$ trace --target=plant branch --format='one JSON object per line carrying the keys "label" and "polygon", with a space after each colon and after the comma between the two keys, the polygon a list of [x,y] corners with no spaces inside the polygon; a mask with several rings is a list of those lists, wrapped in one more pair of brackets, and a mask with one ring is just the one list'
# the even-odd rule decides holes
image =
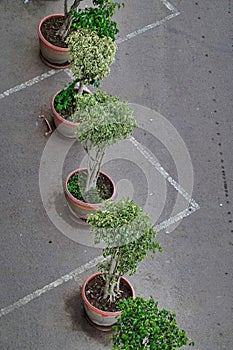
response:
{"label": "plant branch", "polygon": [[105,148],[99,147],[98,147],[96,152],[95,157],[92,157],[90,153],[90,151],[88,155],[88,173],[86,185],[85,192],[88,192],[91,188],[95,188],[99,176],[100,168],[105,152]]}
{"label": "plant branch", "polygon": [[65,18],[64,22],[62,26],[59,30],[57,35],[59,36],[64,40],[65,40],[69,33],[72,23],[72,19],[73,17],[71,13],[70,12],[71,10],[75,10],[83,0],[75,0],[71,6],[69,11],[68,12],[67,0],[65,0],[64,3],[64,14]]}

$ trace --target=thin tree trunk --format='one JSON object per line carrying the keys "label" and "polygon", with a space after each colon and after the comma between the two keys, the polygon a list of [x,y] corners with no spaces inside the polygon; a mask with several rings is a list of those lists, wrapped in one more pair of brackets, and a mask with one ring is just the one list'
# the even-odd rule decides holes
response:
{"label": "thin tree trunk", "polygon": [[[120,254],[120,248],[117,248],[117,258],[115,266],[113,273],[116,277],[117,273],[117,269],[120,259],[121,255]],[[121,277],[119,274],[116,286],[116,291],[117,293],[120,292],[120,281]]]}
{"label": "thin tree trunk", "polygon": [[64,0],[64,16],[66,17],[68,12],[68,8],[67,1],[69,0]]}
{"label": "thin tree trunk", "polygon": [[101,148],[97,149],[95,158],[92,158],[90,154],[89,153],[88,166],[88,172],[86,184],[85,192],[88,192],[91,188],[95,188],[98,178],[100,170],[100,168],[105,152],[105,148]]}
{"label": "thin tree trunk", "polygon": [[68,12],[67,0],[64,0],[64,10],[65,20],[62,26],[59,30],[58,32],[58,36],[59,36],[64,40],[65,40],[69,33],[70,28],[72,23],[72,15],[70,14],[70,10],[73,9],[77,9],[82,0],[75,0],[71,6],[69,11]]}
{"label": "thin tree trunk", "polygon": [[[109,272],[107,273],[105,285],[104,290],[104,299],[110,298],[110,300],[113,300],[115,296],[114,289],[115,285],[117,282],[118,281],[114,281],[114,272],[116,269],[116,267],[118,260],[117,258],[114,258],[111,260]],[[119,249],[118,250],[119,252]],[[117,253],[116,254],[117,256]]]}
{"label": "thin tree trunk", "polygon": [[83,93],[84,84],[80,81],[79,83],[78,94],[80,95],[84,94]]}

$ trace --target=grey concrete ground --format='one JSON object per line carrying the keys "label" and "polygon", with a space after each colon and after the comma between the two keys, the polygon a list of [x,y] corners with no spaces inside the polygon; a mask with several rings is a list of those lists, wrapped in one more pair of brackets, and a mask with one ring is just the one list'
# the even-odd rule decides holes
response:
{"label": "grey concrete ground", "polygon": [[[145,296],[153,295],[162,307],[167,307],[177,312],[178,322],[195,341],[195,350],[232,350],[232,248],[233,244],[232,203],[232,151],[233,147],[232,130],[232,18],[233,4],[231,0],[216,0],[194,1],[174,0],[170,2],[157,0],[125,0],[126,6],[117,16],[121,31],[116,61],[111,70],[111,75],[103,81],[102,87],[109,92],[128,100],[139,114],[140,126],[133,136],[152,153],[161,166],[157,171],[152,165],[137,149],[130,148],[130,142],[119,149],[129,151],[128,156],[108,158],[104,167],[118,184],[119,189],[127,190],[140,205],[150,209],[150,213],[156,224],[167,222],[166,229],[159,230],[158,237],[164,248],[164,253],[156,256],[154,262],[148,259],[142,263],[137,274],[130,278],[138,294]],[[90,246],[87,230],[75,222],[67,211],[62,191],[54,194],[57,211],[69,228],[77,231],[77,236],[73,240],[54,223],[42,201],[39,183],[40,162],[49,139],[44,137],[45,125],[37,116],[42,113],[51,118],[50,103],[52,95],[70,79],[66,71],[52,71],[40,61],[38,49],[37,24],[44,15],[62,12],[62,1],[31,1],[25,6],[21,0],[15,1],[0,0],[2,42],[0,59],[1,67],[0,94],[1,118],[1,190],[0,219],[1,229],[0,308],[0,350],[111,349],[109,335],[98,332],[87,323],[83,314],[79,290],[84,278],[96,270],[94,259],[102,254],[100,250]],[[199,209],[179,221],[179,225],[170,225],[166,220],[170,218],[178,195],[175,186],[168,182],[158,171],[163,167],[178,182],[183,181],[190,188],[182,187],[200,205]],[[71,144],[62,168],[63,179],[84,156],[78,144]],[[193,167],[194,186],[191,192],[192,179],[190,165],[184,156],[188,149]],[[174,142],[177,138],[176,129],[184,143],[180,150]],[[162,143],[160,136],[169,130],[173,130]],[[48,172],[43,181],[50,184],[52,175]],[[59,150],[54,155],[54,166],[60,155]],[[71,279],[71,272],[76,269],[76,279]],[[68,281],[58,279],[67,274]],[[183,198],[182,206],[187,207],[187,201]],[[164,118],[165,124],[159,122],[159,117]],[[61,145],[65,145],[65,140],[60,138]],[[80,242],[86,232],[87,239]],[[132,37],[125,37],[129,33],[133,33]],[[54,281],[61,281],[58,287]],[[49,72],[49,77],[41,75]],[[153,117],[150,125],[150,112]],[[152,23],[152,28],[145,27]]]}

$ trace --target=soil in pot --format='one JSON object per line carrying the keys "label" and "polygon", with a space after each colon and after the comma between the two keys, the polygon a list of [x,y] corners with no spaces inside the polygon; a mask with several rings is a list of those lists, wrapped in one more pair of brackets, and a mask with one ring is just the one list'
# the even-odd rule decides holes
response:
{"label": "soil in pot", "polygon": [[59,47],[63,48],[67,48],[67,44],[65,42],[58,34],[59,29],[60,29],[64,22],[64,18],[62,17],[53,17],[55,18],[50,18],[43,22],[43,23],[41,26],[41,31],[45,39],[52,44]]}
{"label": "soil in pot", "polygon": [[104,292],[104,287],[105,283],[103,278],[101,275],[97,275],[87,283],[85,290],[86,297],[92,306],[93,306],[102,311],[115,312],[119,311],[116,304],[118,300],[129,298],[127,297],[132,297],[132,292],[128,285],[121,278],[120,284],[120,288],[121,292],[120,296],[116,299],[116,301],[111,303],[105,299],[103,298]]}
{"label": "soil in pot", "polygon": [[85,187],[87,175],[87,173],[85,170],[74,174],[69,178],[68,182],[67,187],[72,196],[79,200],[84,202],[93,204],[97,203],[101,203],[104,200],[108,199],[112,196],[113,192],[113,187],[112,183],[107,177],[100,173],[99,177],[97,181],[97,188],[92,191],[92,189],[89,194],[85,194],[85,199],[83,195],[83,190]]}

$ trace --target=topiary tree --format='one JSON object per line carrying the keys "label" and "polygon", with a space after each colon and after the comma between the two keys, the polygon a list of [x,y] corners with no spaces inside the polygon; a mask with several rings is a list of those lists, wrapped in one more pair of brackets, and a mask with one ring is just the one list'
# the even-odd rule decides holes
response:
{"label": "topiary tree", "polygon": [[122,276],[126,274],[133,275],[137,270],[139,263],[149,255],[153,258],[156,251],[163,252],[159,243],[155,241],[156,233],[149,217],[133,200],[123,198],[117,202],[106,201],[102,207],[93,214],[88,215],[88,222],[91,226],[91,233],[94,234],[96,244],[101,242],[105,244],[103,251],[103,256],[107,259],[97,266],[102,273],[105,281],[105,285],[102,298],[106,303],[110,303],[116,300],[121,295],[120,286],[120,281]]}
{"label": "topiary tree", "polygon": [[[72,115],[76,109],[76,97],[77,93],[81,95],[83,91],[84,84],[99,86],[101,80],[110,73],[110,67],[114,60],[117,47],[115,43],[115,36],[119,31],[116,22],[111,19],[114,14],[117,7],[119,9],[122,5],[112,0],[93,0],[94,7],[89,7],[76,11],[75,9],[82,0],[78,0],[73,3],[68,12],[66,0],[64,4],[65,8],[65,22],[58,35],[65,36],[68,47],[72,73],[73,73],[73,81],[56,96],[55,101],[55,108],[57,112],[67,115],[72,121]],[[72,31],[70,27],[72,23]],[[77,89],[77,83],[79,84]]]}
{"label": "topiary tree", "polygon": [[112,337],[113,345],[112,350],[175,350],[185,345],[194,346],[194,341],[187,337],[186,332],[178,327],[176,320],[176,313],[164,309],[160,310],[158,308],[158,303],[151,296],[149,300],[146,300],[141,297],[136,297],[135,299],[129,298],[121,300],[118,304],[121,314],[116,325],[112,326],[116,332]]}
{"label": "topiary tree", "polygon": [[[76,97],[77,94],[82,95],[84,84],[93,84],[98,85],[100,81],[110,73],[110,67],[114,60],[117,47],[113,40],[109,37],[106,36],[100,37],[97,32],[90,29],[79,27],[76,31],[72,32],[67,39],[69,54],[73,76],[73,81],[56,96],[55,100],[57,112],[65,111],[70,109],[72,111],[71,120],[76,109],[78,100]],[[78,82],[79,84],[77,90],[75,88]]]}
{"label": "topiary tree", "polygon": [[[74,114],[74,121],[77,119],[82,120],[76,131],[77,138],[83,145],[84,149],[87,153],[88,157],[87,178],[84,191],[84,195],[88,195],[89,191],[96,188],[97,179],[98,179],[104,155],[108,147],[118,141],[123,139],[132,134],[132,129],[136,126],[136,122],[133,116],[133,110],[131,109],[126,101],[121,101],[118,97],[109,95],[103,91],[99,90],[92,94],[88,94],[78,95],[77,98],[78,111]],[[103,67],[104,72],[107,67]]]}
{"label": "topiary tree", "polygon": [[75,31],[71,33],[67,40],[70,59],[70,66],[74,76],[75,83],[79,82],[79,94],[82,94],[84,84],[92,84],[97,83],[100,81],[110,73],[110,67],[114,60],[115,55],[117,47],[113,40],[109,37],[105,36],[101,37],[94,31],[90,29],[80,27]]}

